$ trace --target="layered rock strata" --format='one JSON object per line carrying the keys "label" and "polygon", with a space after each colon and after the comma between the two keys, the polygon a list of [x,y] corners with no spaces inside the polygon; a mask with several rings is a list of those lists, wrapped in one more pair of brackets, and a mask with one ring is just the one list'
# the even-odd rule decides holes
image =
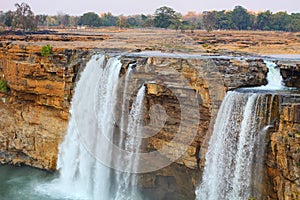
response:
{"label": "layered rock strata", "polygon": [[[147,140],[145,147],[147,151],[156,150],[169,143],[177,132],[181,120],[180,115],[180,104],[173,92],[174,87],[178,90],[178,94],[184,99],[183,103],[188,107],[190,95],[196,95],[200,117],[196,135],[180,159],[176,160],[172,165],[153,173],[144,174],[139,182],[145,193],[154,194],[161,199],[165,198],[159,189],[163,185],[164,190],[186,199],[194,199],[194,188],[198,183],[205,162],[204,157],[208,141],[218,109],[227,90],[243,87],[256,86],[266,84],[267,68],[261,59],[213,58],[192,58],[177,56],[171,58],[166,56],[141,56],[128,54],[120,58],[125,71],[129,65],[134,66],[134,79],[138,84],[145,83],[147,88],[145,104],[148,109],[156,105],[163,106],[168,116],[163,128],[155,135]],[[50,57],[41,57],[41,46],[26,46],[3,41],[0,46],[0,74],[7,83],[8,91],[1,93],[0,108],[1,112],[0,125],[0,163],[25,164],[45,169],[55,170],[58,148],[67,128],[68,112],[78,72],[80,68],[88,58],[91,51],[60,48],[53,48]],[[278,129],[274,130],[270,137],[266,162],[268,169],[267,175],[270,186],[265,189],[271,199],[285,199],[285,197],[295,198],[299,192],[299,136],[299,100],[290,101],[288,97],[284,97],[279,108]],[[297,73],[286,65],[281,65],[283,76],[287,81],[291,76],[297,77],[290,80],[292,86],[298,86]],[[170,151],[163,155],[168,159],[173,159],[177,149],[184,148],[180,142],[174,146],[170,146]],[[181,86],[176,82],[176,75],[182,76],[188,84],[188,89]],[[201,148],[201,157],[198,170],[196,154],[199,144]],[[161,115],[160,109],[153,109],[154,114]],[[150,121],[149,117],[145,116],[146,121]],[[153,80],[153,76],[159,78]]]}

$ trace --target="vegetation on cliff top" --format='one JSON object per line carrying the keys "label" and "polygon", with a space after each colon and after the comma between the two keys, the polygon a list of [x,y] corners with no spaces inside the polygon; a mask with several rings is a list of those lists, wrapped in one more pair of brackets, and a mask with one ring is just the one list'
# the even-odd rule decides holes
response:
{"label": "vegetation on cliff top", "polygon": [[49,45],[44,45],[43,47],[42,45],[41,54],[43,57],[47,57],[50,56],[51,52],[51,46]]}
{"label": "vegetation on cliff top", "polygon": [[5,79],[1,79],[0,82],[0,91],[2,92],[6,92],[7,90],[7,83]]}
{"label": "vegetation on cliff top", "polygon": [[204,29],[208,30],[219,29],[244,30],[264,30],[287,31],[300,31],[300,13],[293,13],[289,14],[283,11],[274,13],[268,10],[263,12],[257,13],[251,12],[241,6],[236,6],[233,10],[211,11],[206,11],[202,13],[190,12],[185,15],[177,12],[173,9],[166,6],[158,8],[153,15],[147,15],[141,14],[129,16],[114,16],[109,12],[99,15],[93,12],[89,12],[85,13],[81,16],[71,16],[67,14],[61,13],[55,16],[41,15],[34,15],[28,4],[24,3],[20,4],[15,4],[17,11],[0,12],[0,25],[10,27],[13,29],[34,30],[38,26],[59,26],[63,27],[86,26],[93,27],[108,26],[131,27],[129,28],[140,27],[154,27],[161,28],[184,29]]}

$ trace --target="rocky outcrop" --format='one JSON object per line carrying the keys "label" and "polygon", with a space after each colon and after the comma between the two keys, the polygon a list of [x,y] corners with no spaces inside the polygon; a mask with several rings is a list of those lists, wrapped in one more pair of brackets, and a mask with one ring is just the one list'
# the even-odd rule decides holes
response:
{"label": "rocky outcrop", "polygon": [[280,69],[281,74],[284,80],[284,84],[289,87],[295,87],[300,88],[300,78],[299,80],[300,74],[300,66],[299,62],[295,61],[291,61],[287,62],[288,61],[284,62],[282,61],[277,63]]}
{"label": "rocky outcrop", "polygon": [[[134,66],[134,79],[138,85],[145,82],[147,90],[145,104],[148,110],[152,110],[152,116],[158,116],[163,114],[160,106],[164,107],[168,117],[162,129],[156,130],[148,129],[149,132],[158,131],[155,135],[148,138],[145,147],[145,151],[153,151],[169,144],[169,149],[164,155],[166,159],[174,160],[172,165],[155,172],[142,175],[139,184],[144,192],[152,194],[160,199],[165,199],[162,189],[181,198],[194,199],[194,189],[198,183],[205,160],[204,156],[217,112],[227,90],[231,90],[236,88],[254,86],[266,84],[267,69],[262,59],[240,59],[225,57],[211,57],[158,56],[142,56],[138,54],[128,54],[120,58],[125,71],[129,65]],[[41,57],[41,45],[25,45],[2,41],[0,45],[0,76],[6,80],[9,90],[1,94],[0,109],[1,113],[0,124],[0,163],[26,164],[41,168],[54,170],[58,153],[58,145],[63,137],[67,128],[68,112],[79,68],[84,65],[84,61],[91,51],[58,47],[52,48],[52,54],[48,57]],[[288,104],[282,103],[280,109],[282,109],[278,130],[271,136],[268,158],[269,181],[272,187],[267,189],[275,194],[272,198],[282,198],[291,187],[291,191],[289,195],[293,198],[298,190],[299,183],[297,178],[299,166],[297,150],[297,135],[299,131],[293,118],[287,117],[298,113],[296,104]],[[181,103],[186,106],[188,112],[192,107],[189,100],[193,96],[197,101],[197,105],[200,116],[195,136],[179,159],[174,159],[179,150],[186,147],[180,140],[176,143],[169,143],[178,132],[181,120],[186,120],[187,126],[181,134],[186,137],[193,125],[191,119],[196,116],[191,115],[186,119],[181,118]],[[202,146],[198,170],[196,154],[198,146]],[[145,116],[146,123],[151,123],[150,115]],[[283,154],[286,162],[291,164],[285,165],[281,164]],[[286,67],[286,79],[290,78],[288,66]],[[182,78],[185,82],[184,86],[177,81]],[[294,171],[290,173],[289,166],[293,167]],[[277,134],[281,137],[287,139],[278,139]]]}
{"label": "rocky outcrop", "polygon": [[[146,151],[151,152],[165,148],[166,150],[162,153],[165,158],[169,160],[171,165],[156,171],[142,175],[139,180],[141,190],[156,199],[163,199],[168,198],[163,195],[171,195],[173,199],[195,199],[194,191],[198,184],[201,173],[205,163],[205,154],[217,111],[227,90],[250,85],[255,86],[265,84],[267,69],[262,60],[258,59],[241,60],[231,59],[208,59],[205,57],[194,58],[166,57],[149,57],[146,55],[143,57],[129,55],[122,57],[121,61],[125,70],[129,65],[133,66],[134,79],[137,86],[142,83],[146,83],[147,92],[144,104],[150,113],[146,112],[144,117],[146,120],[145,124],[160,124],[162,120],[163,126],[146,126],[146,131],[150,133],[151,137],[147,138],[146,145]],[[193,133],[196,124],[196,131],[194,137],[189,141],[184,140],[183,138],[175,139],[178,135],[187,137]],[[199,116],[195,115],[190,109],[198,109]],[[201,155],[197,155],[197,146],[201,146]],[[198,105],[192,105],[195,98]],[[198,164],[197,162],[197,156],[201,156]],[[179,159],[175,156],[181,155]],[[163,120],[166,115],[165,122]],[[179,127],[182,125],[187,127]]]}
{"label": "rocky outcrop", "polygon": [[299,46],[299,37],[297,33],[285,32],[276,32],[268,31],[270,32],[260,31],[231,31],[221,30],[219,31],[214,31],[210,32],[204,31],[196,31],[193,33],[188,33],[190,37],[194,39],[196,43],[197,43],[207,50],[207,52],[214,52],[238,55],[242,52],[249,53],[253,53],[262,55],[275,54],[299,54],[300,51]]}
{"label": "rocky outcrop", "polygon": [[58,48],[52,48],[52,54],[48,57],[41,57],[41,46],[26,46],[2,42],[0,46],[0,75],[7,83],[8,91],[1,94],[0,111],[1,109],[0,127],[0,163],[26,164],[45,169],[55,169],[58,150],[58,145],[66,130],[68,117],[68,112],[74,83],[78,69],[83,63],[83,59],[87,56],[88,51],[80,51],[72,49]]}
{"label": "rocky outcrop", "polygon": [[266,154],[266,174],[265,193],[272,199],[299,199],[300,197],[300,144],[300,94],[296,95],[283,95],[279,96],[279,113],[277,121],[276,119],[275,129],[270,133],[268,146]]}

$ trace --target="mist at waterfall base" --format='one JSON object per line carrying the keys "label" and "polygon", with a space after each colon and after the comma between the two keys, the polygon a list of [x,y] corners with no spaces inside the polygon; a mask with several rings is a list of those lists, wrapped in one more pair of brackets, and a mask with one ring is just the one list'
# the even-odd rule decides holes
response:
{"label": "mist at waterfall base", "polygon": [[210,139],[208,150],[205,157],[206,161],[201,183],[196,191],[196,199],[199,200],[205,199],[210,200],[222,199],[227,200],[244,200],[252,197],[256,199],[261,199],[261,186],[263,179],[263,168],[265,145],[265,139],[268,129],[273,126],[272,117],[272,109],[274,102],[274,91],[285,90],[279,68],[272,62],[264,61],[268,68],[267,80],[268,84],[263,86],[251,88],[246,88],[228,92],[223,100],[216,119],[213,133]]}

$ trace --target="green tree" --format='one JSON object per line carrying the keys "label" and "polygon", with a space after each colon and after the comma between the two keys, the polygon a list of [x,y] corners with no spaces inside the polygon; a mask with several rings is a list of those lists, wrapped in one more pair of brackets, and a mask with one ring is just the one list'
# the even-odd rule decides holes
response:
{"label": "green tree", "polygon": [[42,46],[41,53],[41,54],[43,57],[47,57],[51,55],[51,49],[52,49],[50,45],[47,44],[47,45]]}
{"label": "green tree", "polygon": [[100,18],[96,13],[92,12],[87,12],[89,13],[84,13],[83,16],[81,16],[78,22],[78,25],[85,25],[93,27],[97,27],[101,26],[101,20]]}
{"label": "green tree", "polygon": [[127,20],[127,22],[126,22],[129,27],[135,27],[139,26],[139,24],[136,18],[132,17],[128,17]]}
{"label": "green tree", "polygon": [[47,15],[41,14],[43,15],[36,15],[36,21],[37,21],[39,26],[46,26],[47,25],[47,21],[46,18],[47,20]]}
{"label": "green tree", "polygon": [[21,3],[21,4],[16,3],[15,6],[17,8],[15,12],[14,19],[12,25],[13,28],[21,28],[23,31],[28,30],[34,30],[37,28],[34,14],[31,10],[31,9],[29,5],[25,3]]}
{"label": "green tree", "polygon": [[274,30],[278,30],[287,31],[289,22],[290,22],[290,18],[288,14],[286,13],[288,12],[278,12],[272,15],[272,29]]}
{"label": "green tree", "polygon": [[215,28],[218,29],[234,29],[234,25],[232,21],[232,11],[228,11],[222,10],[224,11],[218,11],[216,14],[216,21]]}
{"label": "green tree", "polygon": [[267,11],[260,13],[259,13],[257,17],[257,21],[256,28],[260,30],[270,30],[272,27],[272,23],[271,25],[272,19],[272,14],[268,9]]}
{"label": "green tree", "polygon": [[246,9],[241,6],[236,6],[233,11],[232,14],[232,21],[235,26],[238,30],[244,30],[251,29],[252,27],[254,17],[249,14]]}
{"label": "green tree", "polygon": [[174,25],[178,24],[178,20],[179,20],[178,16],[176,13],[176,11],[171,8],[167,7],[168,6],[164,6],[159,8],[155,11],[154,18],[154,23],[155,27],[163,28],[167,28],[171,26],[172,24]]}
{"label": "green tree", "polygon": [[143,14],[141,14],[141,19],[144,23],[148,18],[149,17]]}
{"label": "green tree", "polygon": [[2,11],[0,11],[0,25],[4,25],[5,21],[5,13]]}
{"label": "green tree", "polygon": [[288,31],[293,31],[295,32],[300,31],[300,13],[292,13],[290,16],[290,21],[288,25],[287,26]]}
{"label": "green tree", "polygon": [[115,26],[117,25],[118,17],[112,15],[112,13],[108,12],[109,13],[104,13],[101,18],[102,22],[102,25],[105,26]]}
{"label": "green tree", "polygon": [[13,11],[9,11],[5,13],[5,17],[4,24],[9,27],[11,27],[14,19],[14,12]]}
{"label": "green tree", "polygon": [[141,20],[141,26],[144,27],[153,27],[154,25],[154,21],[152,15],[147,15],[147,16],[143,14],[142,13],[141,18],[142,22]]}

